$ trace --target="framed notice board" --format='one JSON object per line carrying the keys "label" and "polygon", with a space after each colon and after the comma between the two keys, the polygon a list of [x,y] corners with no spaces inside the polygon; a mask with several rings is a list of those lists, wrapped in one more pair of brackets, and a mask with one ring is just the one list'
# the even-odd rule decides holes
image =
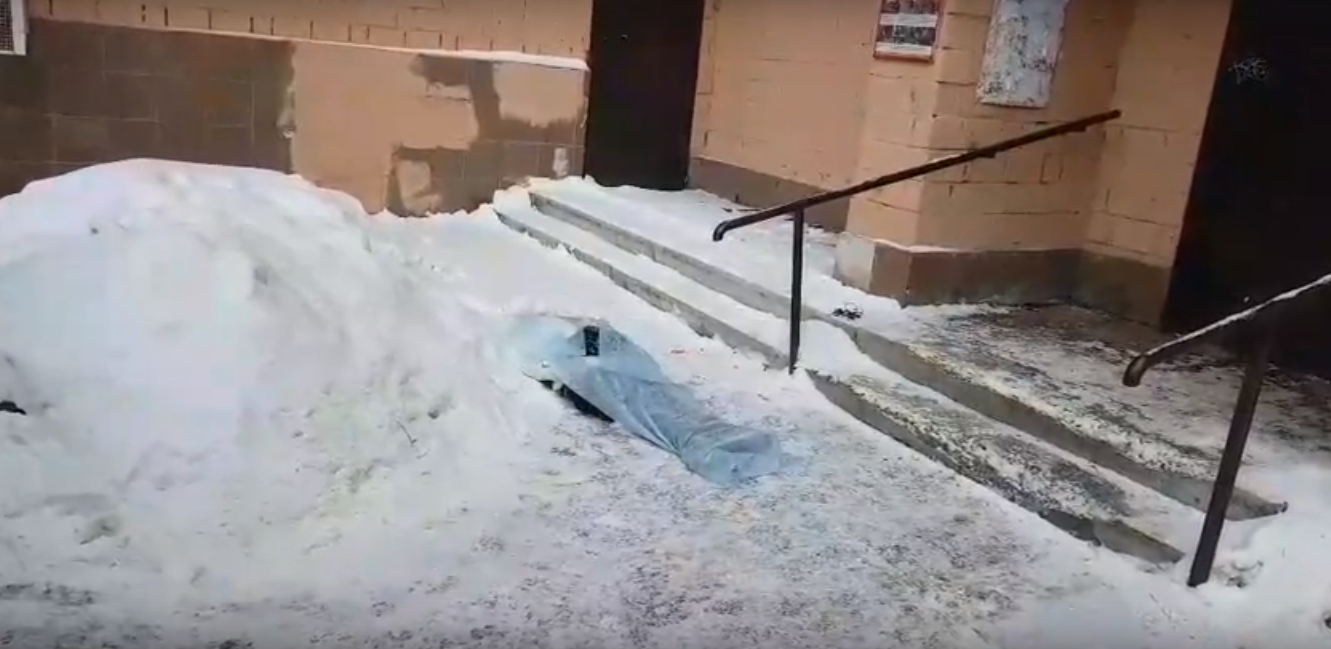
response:
{"label": "framed notice board", "polygon": [[875,44],[875,57],[929,61],[933,59],[941,21],[943,0],[883,0],[881,7]]}

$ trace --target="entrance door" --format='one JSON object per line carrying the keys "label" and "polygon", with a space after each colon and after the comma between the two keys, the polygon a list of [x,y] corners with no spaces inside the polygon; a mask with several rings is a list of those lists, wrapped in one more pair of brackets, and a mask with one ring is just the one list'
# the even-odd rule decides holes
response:
{"label": "entrance door", "polygon": [[679,190],[686,186],[705,0],[593,0],[589,66],[591,70],[585,148],[585,172],[604,185],[635,185],[654,189]]}
{"label": "entrance door", "polygon": [[[1331,3],[1302,0],[1235,0],[1199,155],[1166,310],[1166,324],[1175,329],[1193,329],[1331,272],[1331,112],[1327,113],[1324,88],[1331,87],[1331,40],[1323,31],[1331,22]],[[1287,317],[1278,358],[1282,364],[1310,369],[1331,369],[1331,301],[1331,297]]]}

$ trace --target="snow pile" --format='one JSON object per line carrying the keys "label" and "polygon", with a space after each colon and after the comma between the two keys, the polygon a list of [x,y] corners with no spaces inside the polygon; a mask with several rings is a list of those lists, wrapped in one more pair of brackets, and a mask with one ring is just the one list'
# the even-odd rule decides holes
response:
{"label": "snow pile", "polygon": [[[297,574],[335,584],[345,573],[327,567],[357,561],[357,573],[391,581],[422,570],[381,551],[385,565],[366,565],[356,549],[397,545],[408,559],[411,545],[429,538],[394,538],[393,529],[421,529],[479,501],[501,507],[514,496],[504,488],[523,432],[521,422],[504,416],[511,378],[485,341],[495,317],[442,293],[448,282],[423,281],[438,274],[369,233],[374,226],[353,199],[278,173],[138,160],[91,168],[35,184],[0,204],[0,397],[14,400],[29,415],[0,415],[0,568],[6,582],[49,581],[95,590],[117,589],[114,575],[148,572],[227,597],[276,592]],[[356,518],[391,519],[393,525],[347,526],[334,523]],[[428,455],[433,474],[416,466]],[[365,538],[336,538],[355,530]],[[368,482],[379,492],[357,493]]]}
{"label": "snow pile", "polygon": [[[0,375],[0,399],[13,398],[29,415],[0,415],[0,645],[82,647],[286,646],[300,644],[387,646],[756,646],[858,646],[890,632],[907,644],[962,646],[948,638],[976,638],[967,626],[1003,614],[1040,589],[1030,564],[1079,565],[1089,552],[1040,527],[1033,533],[1000,502],[834,412],[809,387],[690,332],[684,324],[630,296],[594,271],[509,230],[485,208],[468,217],[404,220],[364,216],[348,198],[269,172],[138,161],[93,168],[39,184],[0,203]],[[494,348],[515,315],[535,312],[603,318],[630,335],[721,416],[774,434],[804,463],[743,489],[719,491],[645,443],[574,415]]]}
{"label": "snow pile", "polygon": [[[1113,554],[1093,549],[837,412],[807,384],[691,333],[684,324],[621,291],[596,271],[506,229],[487,208],[467,217],[404,220],[370,217],[351,199],[281,173],[135,160],[76,171],[0,201],[0,394],[28,412],[0,415],[0,646],[277,646],[364,641],[365,646],[969,646],[1054,647],[1093,635],[1112,647],[1320,646],[1324,639],[1326,503],[1312,500],[1275,519],[1232,524],[1214,583],[1186,590],[1179,575],[1148,574]],[[725,418],[775,433],[800,464],[740,490],[717,490],[645,444],[574,417],[496,348],[516,314],[565,314],[614,321]],[[813,322],[805,329],[809,355],[845,372],[860,355],[842,331]],[[1325,472],[1289,471],[1304,493],[1325,493]],[[775,342],[784,330],[777,318],[759,315]],[[749,249],[727,252],[743,263]]]}

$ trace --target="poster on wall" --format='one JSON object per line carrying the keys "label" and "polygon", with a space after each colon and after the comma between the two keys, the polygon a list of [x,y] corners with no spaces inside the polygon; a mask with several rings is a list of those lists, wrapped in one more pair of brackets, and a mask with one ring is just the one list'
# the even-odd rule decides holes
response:
{"label": "poster on wall", "polygon": [[977,84],[977,99],[984,104],[1023,108],[1042,108],[1049,103],[1053,78],[1061,50],[1066,8],[1069,0],[997,0],[985,47],[980,78]]}
{"label": "poster on wall", "polygon": [[940,22],[942,0],[882,0],[874,56],[882,58],[903,58],[919,60],[932,60]]}

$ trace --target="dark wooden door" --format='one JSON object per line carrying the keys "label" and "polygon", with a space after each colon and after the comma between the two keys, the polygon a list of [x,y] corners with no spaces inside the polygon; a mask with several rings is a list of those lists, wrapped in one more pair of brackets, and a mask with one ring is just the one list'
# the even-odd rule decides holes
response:
{"label": "dark wooden door", "polygon": [[585,148],[584,172],[606,185],[634,185],[656,189],[681,189],[687,185],[690,140],[695,103],[704,0],[593,0],[589,65],[591,70]]}
{"label": "dark wooden door", "polygon": [[[1217,75],[1172,280],[1165,322],[1174,330],[1201,326],[1331,272],[1331,113],[1327,113],[1324,89],[1331,86],[1331,40],[1324,31],[1331,22],[1331,3],[1290,0],[1236,0]],[[1330,297],[1293,313],[1282,332],[1278,360],[1286,365],[1321,371],[1331,368],[1331,301]]]}

